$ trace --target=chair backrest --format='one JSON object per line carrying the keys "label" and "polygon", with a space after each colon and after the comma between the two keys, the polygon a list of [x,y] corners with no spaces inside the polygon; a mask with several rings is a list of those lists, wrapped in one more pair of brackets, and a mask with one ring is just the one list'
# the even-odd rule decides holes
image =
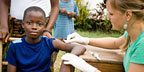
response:
{"label": "chair backrest", "polygon": [[[2,57],[3,45],[2,41],[0,39],[0,72],[2,72],[2,65],[8,65],[8,62],[4,62],[2,61]],[[10,37],[9,40],[9,41],[13,41],[21,38],[14,38]]]}
{"label": "chair backrest", "polygon": [[0,64],[1,62],[0,67],[0,72],[2,72],[2,47],[3,49],[2,45],[2,41],[0,39]]}

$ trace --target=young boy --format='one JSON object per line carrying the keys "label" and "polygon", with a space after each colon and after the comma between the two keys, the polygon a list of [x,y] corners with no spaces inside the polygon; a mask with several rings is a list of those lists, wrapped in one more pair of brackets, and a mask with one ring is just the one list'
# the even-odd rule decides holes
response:
{"label": "young boy", "polygon": [[34,7],[29,7],[29,8],[25,10],[23,20],[22,27],[24,28],[26,35],[27,36],[23,38],[12,42],[9,47],[6,58],[6,61],[8,61],[8,72],[52,72],[50,71],[51,61],[51,54],[54,52],[52,51],[63,50],[69,52],[73,54],[78,55],[82,54],[85,50],[85,48],[81,46],[78,46],[70,44],[66,44],[58,40],[52,39],[54,38],[49,38],[42,36],[44,28],[45,22],[45,14],[43,10],[41,8],[33,6]]}

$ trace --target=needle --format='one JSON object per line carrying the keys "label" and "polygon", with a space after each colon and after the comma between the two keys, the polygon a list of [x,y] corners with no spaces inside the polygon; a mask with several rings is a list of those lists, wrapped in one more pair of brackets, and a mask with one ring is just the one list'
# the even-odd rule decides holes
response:
{"label": "needle", "polygon": [[102,59],[98,56],[100,55],[91,51],[88,52],[93,56],[99,61]]}

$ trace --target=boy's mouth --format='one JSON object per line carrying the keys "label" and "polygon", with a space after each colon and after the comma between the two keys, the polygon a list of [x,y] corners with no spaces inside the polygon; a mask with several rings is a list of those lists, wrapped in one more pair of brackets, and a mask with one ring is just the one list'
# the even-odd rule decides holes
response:
{"label": "boy's mouth", "polygon": [[30,34],[35,35],[39,34],[36,32],[30,32]]}

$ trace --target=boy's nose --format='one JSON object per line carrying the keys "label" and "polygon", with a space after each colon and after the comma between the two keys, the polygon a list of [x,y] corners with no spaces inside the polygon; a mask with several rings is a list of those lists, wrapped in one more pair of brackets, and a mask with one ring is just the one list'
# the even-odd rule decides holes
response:
{"label": "boy's nose", "polygon": [[38,24],[34,23],[33,22],[32,29],[37,29],[37,25]]}

